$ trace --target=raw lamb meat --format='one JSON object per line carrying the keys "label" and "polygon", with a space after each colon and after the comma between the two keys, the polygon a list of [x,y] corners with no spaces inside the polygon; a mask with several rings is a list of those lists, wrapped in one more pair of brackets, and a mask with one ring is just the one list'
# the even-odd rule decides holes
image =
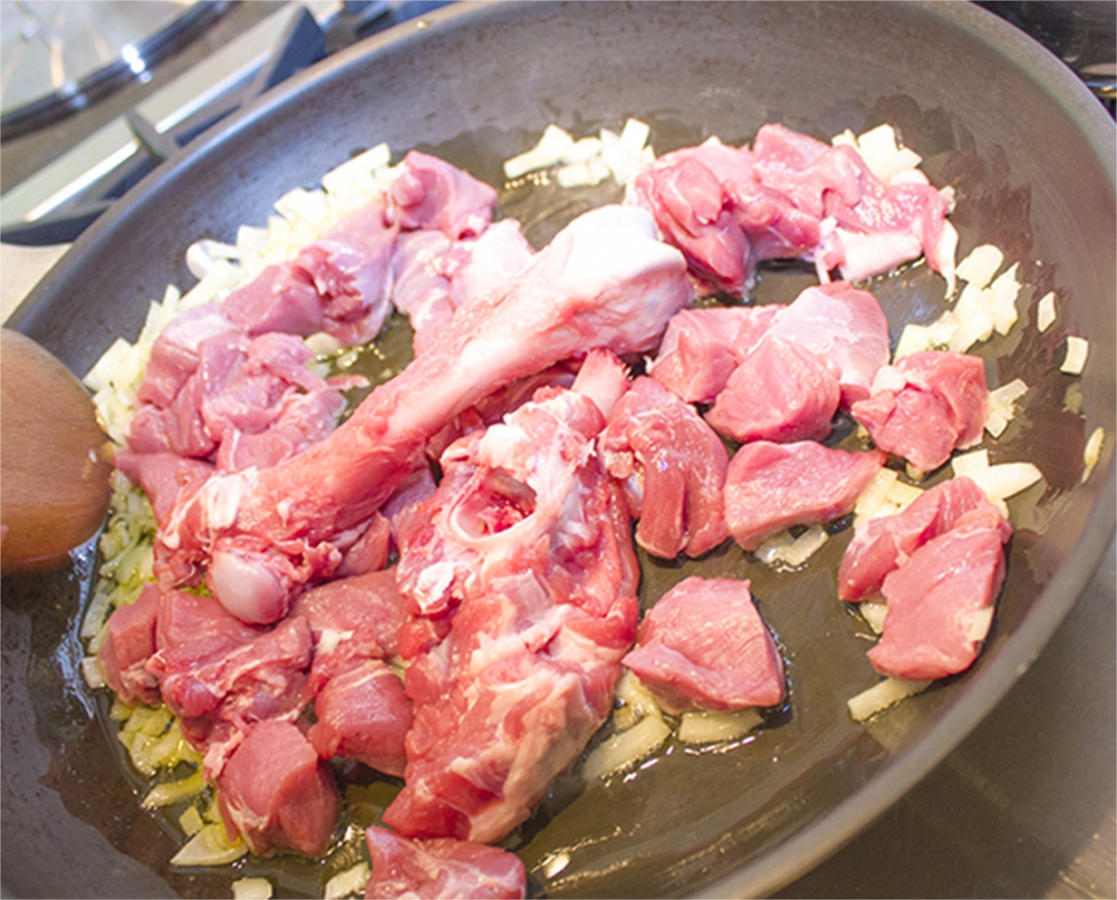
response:
{"label": "raw lamb meat", "polygon": [[437,229],[453,241],[479,236],[489,225],[498,200],[497,193],[493,188],[441,159],[412,150],[404,158],[399,175],[393,182],[388,194],[387,221],[406,231],[418,229]]}
{"label": "raw lamb meat", "polygon": [[854,418],[865,426],[877,447],[907,459],[919,472],[930,472],[945,463],[955,449],[965,449],[979,443],[983,432],[988,394],[983,360],[977,357],[945,351],[924,351],[911,354],[880,370],[873,381],[871,396],[854,404],[851,411]]}
{"label": "raw lamb meat", "polygon": [[435,900],[470,897],[479,900],[516,900],[526,895],[526,874],[522,861],[515,854],[483,844],[446,838],[410,840],[384,828],[373,826],[366,830],[366,840],[372,865],[372,875],[366,887],[365,897],[369,900],[390,900],[403,897],[424,898]]}
{"label": "raw lamb meat", "polygon": [[1003,545],[1011,536],[1011,528],[992,504],[964,513],[948,531],[928,541],[885,578],[882,591],[888,607],[879,643],[867,654],[875,669],[882,674],[909,680],[939,679],[962,671],[971,665],[991,624],[994,599],[1003,583],[1005,568]]}
{"label": "raw lamb meat", "polygon": [[898,514],[870,519],[858,527],[842,558],[838,576],[838,597],[847,601],[859,601],[878,594],[887,575],[904,562],[920,547],[928,541],[950,530],[961,516],[974,510],[987,508],[996,511],[983,491],[968,477],[958,477],[929,488]]}
{"label": "raw lamb meat", "polygon": [[879,451],[855,453],[834,449],[809,441],[785,444],[758,441],[743,445],[729,462],[725,490],[725,516],[730,533],[745,550],[755,550],[767,537],[791,526],[823,523],[847,514],[853,509],[857,499],[886,461],[886,454]]}
{"label": "raw lamb meat", "polygon": [[157,542],[157,572],[167,585],[193,580],[209,556],[209,585],[220,600],[249,621],[274,621],[286,611],[292,591],[312,577],[329,575],[385,499],[409,475],[426,441],[453,417],[499,387],[565,359],[601,346],[617,353],[643,352],[655,346],[668,319],[692,298],[681,254],[656,240],[653,222],[643,210],[608,205],[577,218],[497,292],[463,307],[427,354],[416,359],[399,377],[373,391],[348,421],[330,436],[282,464],[250,475],[239,473],[213,478],[174,511]]}
{"label": "raw lamb meat", "polygon": [[640,376],[613,409],[598,443],[608,473],[623,484],[631,516],[638,520],[635,542],[652,554],[670,560],[682,552],[694,558],[717,546],[729,536],[724,520],[722,491],[729,457],[724,444],[689,404],[682,401],[652,378]]}
{"label": "raw lamb meat", "polygon": [[416,600],[422,618],[449,622],[448,632],[420,648],[406,672],[406,691],[415,704],[415,724],[407,738],[406,786],[385,813],[385,821],[407,836],[446,836],[479,841],[498,841],[527,816],[554,776],[572,762],[608,714],[620,659],[634,637],[638,610],[635,594],[637,574],[622,497],[601,468],[592,444],[606,422],[599,404],[612,405],[618,392],[615,368],[597,360],[580,374],[573,390],[546,387],[499,424],[461,439],[442,456],[443,480],[414,521],[430,523],[401,538],[400,588]]}
{"label": "raw lamb meat", "polygon": [[772,706],[782,702],[785,695],[783,663],[773,639],[752,601],[749,580],[688,578],[673,587],[656,602],[640,624],[636,647],[625,656],[622,663],[637,674],[642,684],[651,691],[665,712],[675,715],[687,709],[729,710]]}
{"label": "raw lamb meat", "polygon": [[145,585],[135,603],[118,607],[109,618],[107,625],[107,635],[98,653],[101,669],[106,683],[126,704],[143,703],[154,706],[160,703],[158,681],[145,667],[146,662],[156,651],[155,627],[158,604],[161,593],[156,584]]}
{"label": "raw lamb meat", "polygon": [[236,749],[216,781],[217,797],[222,815],[230,832],[239,832],[252,852],[261,855],[290,850],[317,858],[325,852],[338,820],[340,803],[333,776],[298,728],[289,722],[273,720],[259,723]]}

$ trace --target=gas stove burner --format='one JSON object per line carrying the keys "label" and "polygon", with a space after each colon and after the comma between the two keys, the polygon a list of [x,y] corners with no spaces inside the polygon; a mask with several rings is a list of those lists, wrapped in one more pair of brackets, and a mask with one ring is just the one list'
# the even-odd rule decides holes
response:
{"label": "gas stove burner", "polygon": [[83,109],[102,96],[132,80],[148,80],[151,66],[192,40],[224,13],[231,3],[188,0],[3,0],[0,10],[0,45],[3,61],[0,77],[3,139],[8,139],[32,132]]}

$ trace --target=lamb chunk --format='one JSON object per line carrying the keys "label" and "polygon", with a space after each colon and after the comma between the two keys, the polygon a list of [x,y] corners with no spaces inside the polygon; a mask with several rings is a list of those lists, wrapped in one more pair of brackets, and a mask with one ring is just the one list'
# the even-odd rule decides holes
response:
{"label": "lamb chunk", "polygon": [[410,840],[384,828],[371,826],[365,834],[372,866],[372,876],[367,884],[365,896],[369,900],[388,900],[406,897],[434,900],[466,897],[516,900],[526,896],[526,873],[522,861],[514,854],[488,845],[446,838]]}
{"label": "lamb chunk", "polygon": [[830,433],[832,420],[840,402],[840,388],[837,375],[826,359],[794,343],[767,336],[734,371],[705,418],[721,434],[741,442],[756,441],[790,442],[821,439]]}
{"label": "lamb chunk", "polygon": [[315,698],[316,722],[306,735],[321,758],[328,759],[337,756],[355,760],[386,774],[403,777],[406,759],[405,737],[412,724],[412,709],[400,678],[381,660],[370,659],[355,663],[331,677]]}
{"label": "lamb chunk", "polygon": [[141,402],[154,404],[164,408],[169,406],[198,365],[198,347],[204,340],[240,330],[217,304],[204,304],[176,316],[163,330],[153,343],[151,354],[137,396]]}
{"label": "lamb chunk", "polygon": [[929,488],[898,514],[871,519],[861,525],[856,531],[842,558],[838,576],[838,597],[847,601],[859,601],[878,594],[887,575],[904,562],[920,547],[928,541],[950,530],[962,515],[977,509],[996,510],[979,487],[968,477],[958,477]]}
{"label": "lamb chunk", "polygon": [[222,312],[233,322],[252,336],[270,332],[278,332],[307,336],[323,331],[324,323],[321,299],[311,280],[293,277],[291,263],[268,265],[253,281],[232,292],[221,305]]}
{"label": "lamb chunk", "polygon": [[340,803],[332,774],[299,729],[291,723],[272,720],[257,724],[232,755],[216,782],[219,806],[228,830],[240,833],[251,851],[259,855],[290,851],[316,857],[324,855],[338,820]]}
{"label": "lamb chunk", "polygon": [[880,642],[867,654],[875,669],[882,674],[908,680],[938,679],[963,671],[971,665],[991,623],[993,602],[1003,582],[1005,569],[1003,546],[1012,530],[992,506],[965,512],[952,528],[915,550],[910,558],[884,579],[883,594],[888,606]]}
{"label": "lamb chunk", "polygon": [[875,377],[870,397],[854,404],[851,411],[854,418],[865,426],[878,447],[906,459],[921,472],[933,471],[945,463],[955,449],[965,449],[979,443],[983,432],[988,394],[983,360],[977,357],[945,351],[923,351],[903,357],[894,365],[882,368]]}
{"label": "lamb chunk", "polygon": [[420,229],[437,229],[453,241],[468,237],[478,237],[489,225],[498,200],[496,191],[465,172],[438,158],[412,150],[403,159],[401,172],[391,186],[388,196],[387,220],[405,231]]}
{"label": "lamb chunk", "polygon": [[692,408],[654,380],[641,375],[614,408],[597,445],[610,475],[624,483],[630,514],[637,519],[636,542],[653,555],[670,559],[683,552],[692,557],[700,556],[729,537],[724,521],[722,492],[729,455],[720,439]]}
{"label": "lamb chunk", "polygon": [[151,453],[137,453],[126,447],[116,449],[113,465],[132,482],[141,487],[151,504],[154,515],[162,528],[178,502],[192,495],[214,475],[215,467],[210,463],[181,456],[170,451]]}
{"label": "lamb chunk", "polygon": [[107,625],[107,635],[98,655],[105,682],[127,704],[143,703],[154,706],[161,702],[157,679],[145,669],[146,662],[156,651],[155,629],[158,604],[161,592],[155,584],[147,584],[141,591],[135,603],[117,607],[110,616]]}
{"label": "lamb chunk", "polygon": [[879,451],[856,453],[833,449],[809,441],[784,444],[758,441],[741,446],[728,465],[725,491],[725,515],[729,531],[740,546],[747,550],[755,550],[767,537],[791,526],[823,523],[851,512],[857,499],[885,462],[887,455]]}
{"label": "lamb chunk", "polygon": [[688,709],[730,710],[772,706],[782,702],[785,695],[783,664],[774,641],[755,606],[750,593],[750,582],[731,579],[703,579],[692,575],[668,591],[655,603],[640,625],[636,647],[621,660],[654,695],[664,711],[674,715]]}

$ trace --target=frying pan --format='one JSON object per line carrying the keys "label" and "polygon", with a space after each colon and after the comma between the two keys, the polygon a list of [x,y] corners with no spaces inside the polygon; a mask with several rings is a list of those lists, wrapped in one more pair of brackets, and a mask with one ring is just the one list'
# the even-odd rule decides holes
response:
{"label": "frying pan", "polygon": [[[1034,388],[1025,409],[991,452],[994,461],[1030,458],[1045,472],[1045,482],[1010,503],[1016,528],[994,629],[975,667],[859,727],[844,714],[845,699],[874,683],[859,620],[835,600],[833,570],[846,540],[839,534],[805,570],[780,577],[765,574],[730,546],[699,562],[702,571],[748,578],[789,662],[790,700],[753,741],[723,752],[694,753],[675,746],[627,782],[582,789],[576,775],[558,779],[534,816],[508,841],[528,863],[531,890],[551,896],[756,895],[771,892],[812,867],[887,809],[963,739],[1036,658],[1089,579],[1114,530],[1114,463],[1110,436],[1093,476],[1081,482],[1082,447],[1095,427],[1115,431],[1115,148],[1113,124],[1096,101],[1053,56],[1002,22],[971,5],[842,3],[525,4],[451,6],[342,52],[283,86],[154,173],[83,235],[9,322],[83,374],[118,334],[135,338],[149,302],[169,283],[192,284],[182,259],[187,242],[203,237],[231,240],[240,223],[262,224],[276,195],[293,186],[310,186],[351,152],[384,140],[400,152],[415,146],[439,153],[493,184],[501,183],[500,160],[526,149],[550,121],[584,135],[636,115],[651,123],[658,153],[716,134],[729,143],[748,141],[763,122],[778,121],[821,138],[890,121],[922,156],[935,184],[954,184],[962,254],[981,241],[996,243],[1021,264],[1023,325],[979,349],[995,384],[1020,376]],[[76,621],[97,560],[90,545],[66,569],[3,580],[3,874],[5,891],[15,896],[229,895],[229,872],[173,871],[174,828],[139,809],[135,789],[104,722],[105,698],[85,690],[77,671]],[[905,321],[930,322],[942,309],[942,284],[918,265],[874,286],[896,338]],[[506,200],[536,244],[601,195],[588,192]],[[265,872],[283,894],[310,890],[323,879],[320,866],[282,860],[248,863],[232,876]],[[789,299],[808,278],[801,270],[775,267],[760,275],[759,300]],[[647,563],[641,599],[647,604],[696,566]],[[1065,335],[1088,336],[1092,353],[1081,380],[1058,373]],[[1060,296],[1060,322],[1042,336],[1034,327],[1034,303],[1049,289]]]}

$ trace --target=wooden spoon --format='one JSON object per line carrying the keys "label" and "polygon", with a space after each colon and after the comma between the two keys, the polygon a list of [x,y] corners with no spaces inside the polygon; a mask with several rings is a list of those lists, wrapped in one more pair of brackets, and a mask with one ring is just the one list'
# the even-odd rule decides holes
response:
{"label": "wooden spoon", "polygon": [[6,570],[43,568],[64,560],[68,552],[90,538],[104,521],[110,497],[111,445],[98,424],[90,396],[73,374],[56,357],[24,335],[0,328],[0,545],[0,568]]}

